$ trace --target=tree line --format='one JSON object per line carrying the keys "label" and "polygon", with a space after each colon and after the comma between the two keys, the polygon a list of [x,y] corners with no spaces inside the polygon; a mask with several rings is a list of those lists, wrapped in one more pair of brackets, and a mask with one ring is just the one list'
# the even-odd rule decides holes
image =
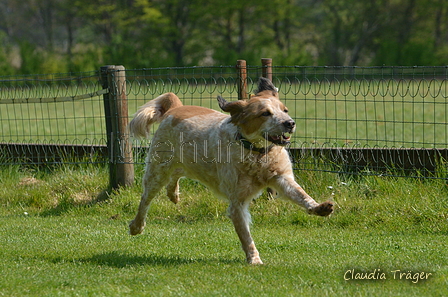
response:
{"label": "tree line", "polygon": [[448,1],[444,0],[247,0],[66,0],[0,0],[0,75],[97,70],[99,66],[109,64],[124,65],[128,68],[185,66],[198,65],[233,65],[237,59],[246,59],[249,65],[259,64],[259,59],[263,57],[273,58],[276,65],[355,65],[359,66],[380,65],[448,65]]}

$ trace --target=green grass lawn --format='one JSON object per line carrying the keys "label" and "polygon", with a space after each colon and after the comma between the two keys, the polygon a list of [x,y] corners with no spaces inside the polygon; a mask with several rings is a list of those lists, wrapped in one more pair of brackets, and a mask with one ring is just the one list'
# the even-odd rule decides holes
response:
{"label": "green grass lawn", "polygon": [[[318,202],[331,198],[337,207],[335,213],[327,218],[309,216],[297,206],[264,195],[253,202],[251,209],[253,220],[252,233],[265,265],[252,267],[247,264],[230,220],[226,216],[226,204],[213,197],[207,189],[190,180],[183,180],[181,186],[181,202],[175,206],[162,195],[153,202],[144,234],[134,237],[127,235],[127,225],[136,212],[142,185],[138,179],[134,186],[114,192],[107,191],[108,176],[106,168],[92,166],[48,170],[37,170],[7,167],[0,170],[0,272],[0,296],[295,296],[448,296],[448,188],[444,180],[424,180],[368,176],[352,178],[319,172],[298,172],[297,180]],[[360,280],[354,279],[356,274],[373,274],[377,279],[384,273],[383,279]],[[414,279],[422,272],[427,273],[428,279]],[[141,176],[142,168],[137,168],[137,176]]]}

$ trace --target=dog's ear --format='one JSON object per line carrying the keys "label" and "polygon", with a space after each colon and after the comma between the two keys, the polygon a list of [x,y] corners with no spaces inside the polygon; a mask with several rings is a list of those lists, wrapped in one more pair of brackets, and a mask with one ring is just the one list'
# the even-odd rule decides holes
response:
{"label": "dog's ear", "polygon": [[272,91],[272,94],[277,97],[278,97],[278,90],[269,79],[262,77],[260,77],[258,83],[258,88],[253,92],[256,94],[257,94],[264,91]]}
{"label": "dog's ear", "polygon": [[231,102],[227,102],[223,97],[219,96],[218,95],[217,99],[220,107],[223,111],[228,112],[232,114],[240,112],[247,103],[246,101],[242,100],[235,101]]}
{"label": "dog's ear", "polygon": [[243,111],[244,107],[247,105],[247,101],[241,100],[234,101],[230,102],[227,102],[223,97],[219,96],[217,98],[220,107],[223,111],[228,112],[229,112],[232,118],[232,122],[238,122],[240,118],[244,112]]}
{"label": "dog's ear", "polygon": [[218,95],[217,98],[219,106],[222,110],[228,112],[227,108],[228,104],[228,102],[222,97]]}

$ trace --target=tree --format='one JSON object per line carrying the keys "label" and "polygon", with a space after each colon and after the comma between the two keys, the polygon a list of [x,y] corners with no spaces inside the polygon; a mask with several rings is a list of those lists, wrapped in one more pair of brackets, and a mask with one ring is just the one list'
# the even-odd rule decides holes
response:
{"label": "tree", "polygon": [[[356,65],[359,61],[368,57],[372,54],[372,47],[376,39],[380,38],[381,32],[390,21],[392,12],[388,0],[382,0],[378,1],[374,0],[361,1],[353,0],[326,0],[322,2],[322,19],[324,20],[318,28],[324,32],[322,35],[324,47],[321,50],[320,56],[324,57],[321,61],[329,65]],[[362,53],[367,51],[367,55]]]}
{"label": "tree", "polygon": [[250,0],[243,1],[191,0],[74,0],[30,0],[14,1],[0,0],[0,67],[6,73],[81,71],[94,69],[105,64],[122,64],[129,68],[200,65],[231,65],[238,59],[245,59],[250,64],[259,63],[260,57],[271,57],[276,65],[443,65],[448,64],[448,2],[444,0]]}

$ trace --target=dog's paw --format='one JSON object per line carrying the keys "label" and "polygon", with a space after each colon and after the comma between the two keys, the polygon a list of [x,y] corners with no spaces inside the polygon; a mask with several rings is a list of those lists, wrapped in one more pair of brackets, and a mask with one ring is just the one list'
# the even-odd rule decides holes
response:
{"label": "dog's paw", "polygon": [[330,215],[333,211],[333,203],[329,201],[327,201],[322,203],[316,207],[310,210],[309,211],[310,214],[318,215],[319,216],[326,216]]}
{"label": "dog's paw", "polygon": [[130,235],[137,235],[142,233],[146,224],[145,223],[141,224],[137,224],[134,219],[133,221],[130,222],[129,227],[129,231]]}
{"label": "dog's paw", "polygon": [[175,193],[168,192],[167,190],[167,195],[171,202],[174,202],[172,203],[177,204],[179,201],[180,200],[179,193],[173,192]]}
{"label": "dog's paw", "polygon": [[248,264],[253,265],[261,265],[265,264],[261,261],[260,257],[256,256],[258,257],[248,258],[247,260]]}

